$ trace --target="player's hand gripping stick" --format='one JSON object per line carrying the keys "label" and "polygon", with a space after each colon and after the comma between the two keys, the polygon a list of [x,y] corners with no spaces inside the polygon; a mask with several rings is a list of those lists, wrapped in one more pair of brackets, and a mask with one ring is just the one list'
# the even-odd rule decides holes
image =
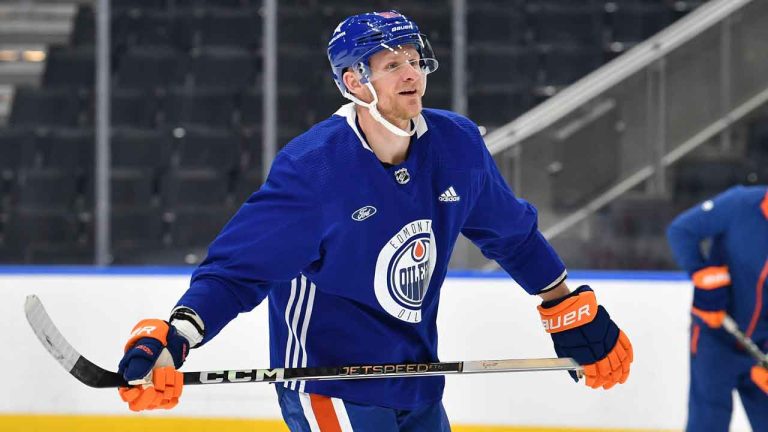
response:
{"label": "player's hand gripping stick", "polygon": [[178,333],[175,327],[162,320],[154,319],[146,319],[141,321],[134,327],[130,338],[125,346],[125,353],[119,364],[118,372],[133,387],[120,387],[119,392],[122,400],[128,403],[131,410],[136,411],[158,409],[170,409],[177,405],[183,386],[183,374],[175,370],[182,366],[190,347],[189,341]]}
{"label": "player's hand gripping stick", "polygon": [[[545,329],[552,337],[556,352],[559,357],[572,357],[583,366],[588,387],[609,389],[618,383],[624,383],[628,378],[633,357],[632,345],[627,337],[610,318],[605,308],[597,304],[594,292],[589,286],[583,285],[568,295],[559,299],[543,302],[538,308]],[[579,381],[575,372],[569,372],[574,380]]]}

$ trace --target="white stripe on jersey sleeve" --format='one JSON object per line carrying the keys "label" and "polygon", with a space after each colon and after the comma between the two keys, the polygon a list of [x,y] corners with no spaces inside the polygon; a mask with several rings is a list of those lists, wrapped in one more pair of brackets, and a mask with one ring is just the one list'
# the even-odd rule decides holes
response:
{"label": "white stripe on jersey sleeve", "polygon": [[[298,323],[302,312],[306,290],[306,284],[302,283],[300,286],[299,298],[298,298],[296,307],[293,314],[291,329],[294,339],[293,354],[292,356],[291,367],[298,367],[298,359],[300,352],[300,347],[298,327]],[[298,390],[299,381],[293,381],[291,387],[294,390]],[[301,277],[297,279],[303,282],[305,278]]]}
{"label": "white stripe on jersey sleeve", "polygon": [[[304,320],[300,335],[300,347],[303,352],[301,367],[307,367],[307,361],[308,354],[306,348],[306,339],[308,330],[309,322],[311,318],[313,307],[315,292],[315,285],[304,277],[301,278],[305,281],[304,287],[309,287],[309,293]],[[299,391],[303,392],[305,388],[305,381],[301,381],[299,387]]]}
{"label": "white stripe on jersey sleeve", "polygon": [[[290,323],[290,310],[295,298],[296,291],[297,279],[291,280],[291,292],[285,311],[285,319],[287,331],[286,350],[285,352],[284,365],[286,368],[290,367],[290,355],[293,339]],[[287,388],[290,388],[292,382],[286,382],[282,385]]]}

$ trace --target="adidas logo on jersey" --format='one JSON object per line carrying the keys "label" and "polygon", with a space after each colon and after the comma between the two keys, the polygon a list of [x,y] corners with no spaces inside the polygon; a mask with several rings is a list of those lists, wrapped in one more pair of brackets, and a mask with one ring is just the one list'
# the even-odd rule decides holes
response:
{"label": "adidas logo on jersey", "polygon": [[460,197],[456,192],[453,187],[454,186],[451,186],[438,197],[439,201],[444,202],[458,202],[460,199]]}

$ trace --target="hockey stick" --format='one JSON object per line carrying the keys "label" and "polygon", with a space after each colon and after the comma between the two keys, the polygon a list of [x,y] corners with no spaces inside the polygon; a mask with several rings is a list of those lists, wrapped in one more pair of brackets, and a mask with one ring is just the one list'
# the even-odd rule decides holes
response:
{"label": "hockey stick", "polygon": [[[575,371],[580,375],[583,367],[570,358],[546,358],[544,359],[515,359],[449,362],[361,365],[330,367],[284,368],[206,371],[183,373],[185,385],[236,383],[247,382],[270,382],[375,378],[405,377],[467,373],[518,372],[560,370]],[[50,354],[72,375],[82,383],[94,388],[111,388],[129,386],[119,374],[104,369],[85,358],[73,348],[56,327],[36,295],[28,295],[25,302],[25,311],[27,319],[37,337]]]}
{"label": "hockey stick", "polygon": [[768,354],[762,352],[756,344],[739,329],[733,318],[726,314],[722,324],[724,329],[738,340],[750,355],[763,367],[768,368]]}

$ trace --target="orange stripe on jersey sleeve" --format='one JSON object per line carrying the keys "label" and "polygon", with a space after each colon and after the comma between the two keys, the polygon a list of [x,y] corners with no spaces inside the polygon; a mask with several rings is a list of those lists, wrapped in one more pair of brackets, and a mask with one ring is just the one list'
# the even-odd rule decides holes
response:
{"label": "orange stripe on jersey sleeve", "polygon": [[755,308],[748,328],[745,334],[747,337],[751,337],[756,327],[758,321],[760,317],[760,313],[762,309],[763,301],[763,290],[765,286],[766,280],[768,277],[768,261],[767,259],[759,277],[756,287],[756,293]]}
{"label": "orange stripe on jersey sleeve", "polygon": [[692,276],[693,282],[696,288],[707,290],[712,290],[724,287],[731,284],[731,279],[728,267],[726,266],[712,266],[710,267],[706,267],[696,272]]}
{"label": "orange stripe on jersey sleeve", "polygon": [[692,329],[691,336],[690,349],[692,354],[696,354],[698,349],[698,342],[700,334],[700,327],[698,324],[694,324]]}
{"label": "orange stripe on jersey sleeve", "polygon": [[340,424],[334,408],[332,400],[329,397],[315,394],[309,394],[312,408],[319,427],[320,427],[321,432],[342,432]]}

